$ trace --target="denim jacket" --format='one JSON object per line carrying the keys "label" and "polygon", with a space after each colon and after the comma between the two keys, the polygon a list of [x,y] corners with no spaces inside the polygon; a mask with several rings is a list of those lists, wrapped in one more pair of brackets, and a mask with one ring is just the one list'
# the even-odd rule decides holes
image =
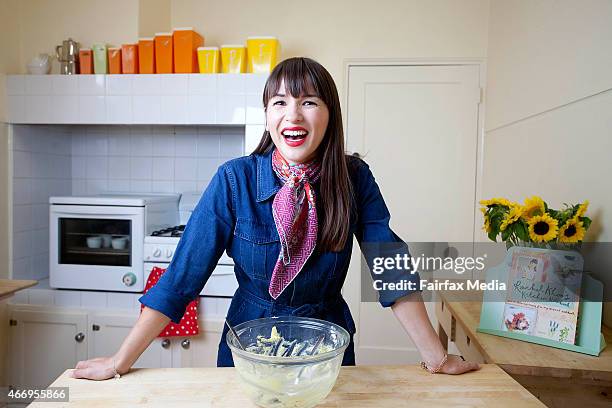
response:
{"label": "denim jacket", "polygon": [[[271,168],[272,153],[252,155],[231,160],[220,166],[193,212],[166,273],[160,279],[158,283],[139,299],[141,303],[162,313],[178,324],[188,303],[199,295],[225,249],[235,263],[235,273],[239,286],[232,300],[227,317],[232,325],[257,318],[288,315],[313,317],[333,322],[345,328],[351,335],[351,343],[345,353],[343,364],[354,365],[354,352],[352,339],[355,332],[355,325],[348,307],[340,293],[349,267],[354,235],[361,246],[365,243],[402,242],[389,226],[390,215],[369,167],[363,160],[349,156],[349,172],[354,192],[354,214],[351,219],[350,234],[343,249],[338,252],[321,252],[317,249],[294,280],[275,301],[269,294],[268,289],[272,272],[279,255],[280,244],[272,213],[272,202],[275,194],[282,185]],[[219,346],[218,366],[232,366],[233,362],[230,351],[225,341],[227,330],[225,325]],[[398,291],[380,300],[384,307],[391,306],[397,298],[406,295],[410,291]],[[322,206],[317,182],[315,190],[319,215]],[[418,283],[418,273],[410,276]]]}

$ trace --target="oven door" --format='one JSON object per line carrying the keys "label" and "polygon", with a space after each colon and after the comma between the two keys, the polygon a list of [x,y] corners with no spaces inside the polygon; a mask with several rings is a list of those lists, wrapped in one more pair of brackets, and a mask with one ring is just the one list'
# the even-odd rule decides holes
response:
{"label": "oven door", "polygon": [[[238,283],[232,266],[228,265],[217,265],[199,296],[220,297],[232,298],[238,287]],[[170,263],[145,262],[144,270],[145,282],[146,282],[153,268],[156,267],[166,270]]]}
{"label": "oven door", "polygon": [[121,291],[128,292],[141,292],[144,288],[143,269],[144,207],[70,205],[50,205],[50,286],[57,288],[65,288]]}

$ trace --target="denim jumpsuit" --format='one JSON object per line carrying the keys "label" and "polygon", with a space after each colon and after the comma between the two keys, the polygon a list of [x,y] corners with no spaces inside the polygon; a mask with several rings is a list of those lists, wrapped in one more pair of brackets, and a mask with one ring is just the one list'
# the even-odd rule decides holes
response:
{"label": "denim jumpsuit", "polygon": [[[235,263],[235,273],[239,286],[232,299],[227,318],[232,325],[257,318],[288,315],[317,318],[333,322],[345,328],[351,334],[351,342],[344,355],[343,365],[355,365],[353,340],[355,325],[347,304],[340,294],[348,270],[354,235],[362,248],[364,243],[402,242],[389,226],[390,215],[369,167],[360,159],[349,157],[349,171],[354,193],[354,214],[351,218],[350,234],[343,249],[338,252],[320,252],[317,248],[295,279],[275,301],[269,294],[268,289],[272,272],[280,252],[280,244],[272,213],[272,200],[282,184],[273,171],[271,163],[272,151],[262,155],[251,155],[231,160],[220,166],[193,212],[167,271],[155,286],[139,299],[141,303],[166,315],[175,323],[179,322],[185,311],[187,304],[198,296],[211,274],[225,249]],[[218,352],[217,366],[233,366],[233,360],[225,339],[228,326],[224,326]],[[384,307],[391,306],[398,298],[407,295],[410,291],[396,291],[378,299]],[[315,189],[319,221],[323,217],[321,196],[317,182]],[[418,273],[410,276],[418,283]]]}

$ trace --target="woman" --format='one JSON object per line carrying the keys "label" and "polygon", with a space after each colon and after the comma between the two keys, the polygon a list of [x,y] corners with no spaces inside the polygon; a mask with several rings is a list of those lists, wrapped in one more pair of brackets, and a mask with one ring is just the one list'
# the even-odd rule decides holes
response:
{"label": "woman", "polygon": [[[408,249],[389,227],[390,216],[374,178],[364,161],[345,154],[339,98],[332,76],[318,62],[305,58],[291,58],[280,63],[272,72],[265,86],[263,100],[266,117],[266,129],[254,154],[227,162],[219,168],[192,215],[167,272],[139,301],[147,307],[115,356],[79,362],[73,372],[75,378],[105,379],[125,373],[170,320],[179,323],[188,303],[199,294],[224,250],[234,259],[239,288],[233,297],[227,318],[233,324],[261,317],[289,315],[314,317],[334,322],[344,327],[351,335],[351,342],[344,355],[343,365],[355,365],[353,341],[355,326],[347,305],[340,293],[348,268],[354,235],[364,251],[368,244],[393,244],[406,254]],[[425,368],[432,372],[455,374],[478,369],[478,365],[447,355],[429,321],[419,292],[380,292],[382,306],[390,307],[410,335],[422,355]],[[218,366],[233,366],[232,356],[225,340],[226,326],[219,345]],[[418,273],[409,277],[418,282]]]}

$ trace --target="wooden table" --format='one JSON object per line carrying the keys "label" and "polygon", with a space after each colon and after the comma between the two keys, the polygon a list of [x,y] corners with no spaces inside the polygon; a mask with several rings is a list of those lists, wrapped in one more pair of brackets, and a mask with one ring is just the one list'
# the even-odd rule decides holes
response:
{"label": "wooden table", "polygon": [[[319,407],[368,407],[372,408],[420,406],[433,407],[451,406],[542,407],[541,403],[496,365],[484,365],[480,371],[458,376],[432,375],[415,366],[373,366],[343,367],[333,391]],[[239,388],[239,378],[234,368],[170,368],[166,369],[135,369],[121,378],[104,381],[92,381],[67,377],[68,369],[50,386],[55,387],[69,387],[70,403],[46,402],[32,403],[31,408],[74,407],[96,408],[129,407],[249,407],[253,406]]]}
{"label": "wooden table", "polygon": [[436,313],[439,323],[438,332],[443,344],[453,341],[464,357],[474,361],[496,364],[547,405],[551,407],[585,407],[612,406],[612,329],[603,326],[602,331],[608,345],[598,357],[583,354],[482,333],[475,332],[479,323],[482,301],[473,301],[473,294],[470,301],[458,301],[457,293],[439,291],[440,301],[436,305]]}
{"label": "wooden table", "polygon": [[12,296],[16,292],[27,288],[36,285],[38,282],[35,280],[20,280],[4,279],[0,279],[0,301],[8,298]]}

